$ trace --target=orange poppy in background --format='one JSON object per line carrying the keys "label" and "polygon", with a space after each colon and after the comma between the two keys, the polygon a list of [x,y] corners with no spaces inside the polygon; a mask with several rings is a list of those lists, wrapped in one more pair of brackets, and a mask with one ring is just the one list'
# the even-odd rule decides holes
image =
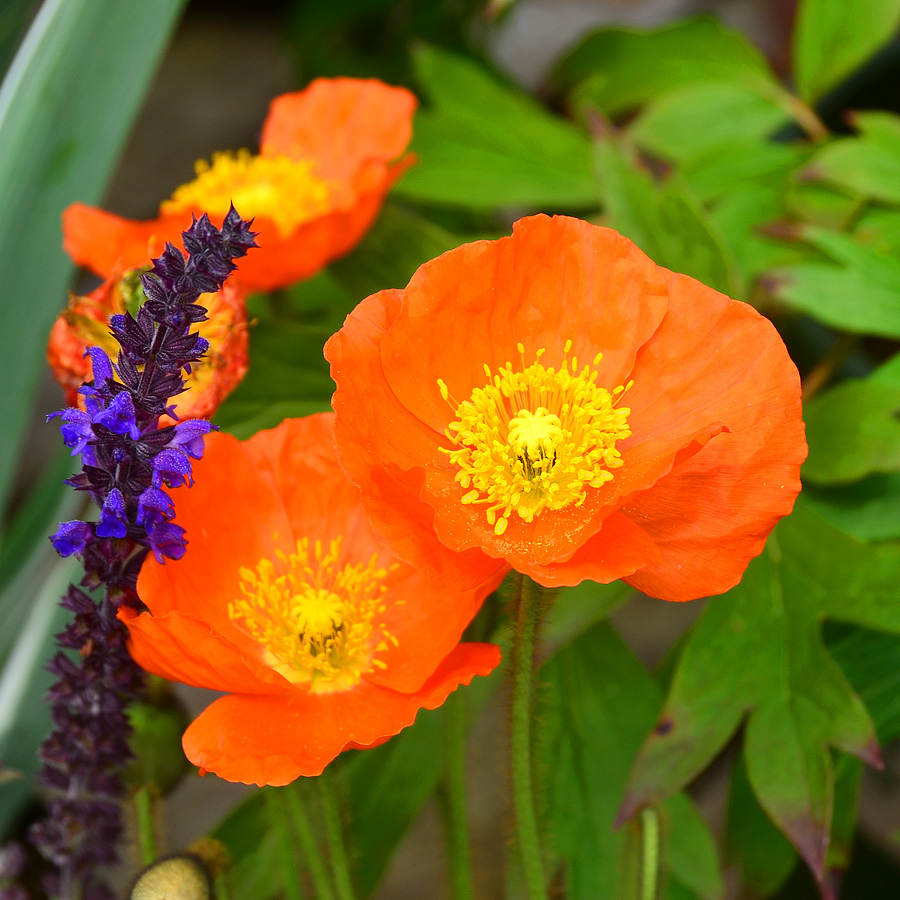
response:
{"label": "orange poppy in background", "polygon": [[215,153],[212,163],[199,162],[195,180],[180,187],[161,207],[158,219],[136,222],[81,204],[71,205],[63,214],[64,246],[74,261],[106,278],[116,266],[129,268],[160,254],[167,240],[181,247],[181,233],[195,217],[205,212],[218,227],[232,202],[244,218],[253,218],[259,249],[239,261],[237,276],[248,291],[272,290],[313,275],[331,261],[349,252],[371,226],[391,185],[413,160],[402,155],[411,137],[411,120],[417,102],[410,92],[375,80],[317,79],[303,91],[280,96],[273,101],[263,128],[259,156],[246,151]]}
{"label": "orange poppy in background", "polygon": [[[114,274],[89,295],[81,296],[71,295],[68,307],[58,316],[52,327],[47,348],[48,361],[55,378],[66,391],[66,405],[84,409],[83,397],[77,390],[92,377],[90,361],[85,355],[87,346],[99,346],[114,360],[120,347],[109,331],[109,317],[129,311],[135,313],[144,298],[139,280],[144,268],[130,270],[122,274]],[[191,365],[191,371],[185,377],[185,392],[172,399],[179,419],[210,418],[227,395],[241,382],[249,367],[249,339],[244,291],[234,279],[229,279],[218,293],[201,295],[197,302],[208,309],[208,319],[197,326],[197,332],[210,343],[203,361]]]}
{"label": "orange poppy in background", "polygon": [[339,469],[333,450],[333,413],[287,421],[242,443],[222,432],[208,436],[204,458],[195,464],[195,486],[178,503],[178,523],[186,528],[190,546],[184,557],[163,566],[148,558],[139,576],[138,593],[150,611],[139,614],[123,606],[118,614],[129,628],[131,654],[143,668],[174,681],[229,692],[206,709],[188,728],[182,741],[187,757],[197,766],[234,782],[280,785],[303,775],[317,775],[343,748],[373,746],[414,722],[418,709],[438,707],[453,690],[477,674],[486,675],[499,663],[500,650],[492,644],[458,643],[463,630],[500,577],[474,590],[459,591],[431,579],[394,558],[375,537],[358,502],[358,493]]}
{"label": "orange poppy in background", "polygon": [[735,585],[779,518],[789,513],[800,488],[799,471],[806,454],[798,373],[773,325],[750,306],[655,264],[619,233],[572,218],[540,216],[519,220],[511,237],[463,245],[418,268],[406,289],[383,291],[364,300],[324,348],[335,380],[336,442],[341,463],[360,491],[374,530],[407,562],[449,579],[457,574],[452,562],[465,553],[470,562],[468,585],[510,566],[546,586],[623,580],[648,594],[673,601],[720,593]]}

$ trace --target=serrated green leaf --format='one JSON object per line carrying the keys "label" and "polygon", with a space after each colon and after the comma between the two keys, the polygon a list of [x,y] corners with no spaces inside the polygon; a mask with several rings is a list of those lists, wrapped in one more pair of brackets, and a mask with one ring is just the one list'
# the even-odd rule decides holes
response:
{"label": "serrated green leaf", "polygon": [[794,76],[800,96],[808,101],[814,101],[838,84],[854,71],[893,36],[900,22],[900,0],[867,0],[863,3],[848,3],[844,0],[802,0],[798,10],[793,41]]}
{"label": "serrated green leaf", "polygon": [[[662,699],[658,686],[608,625],[599,624],[554,655],[542,668],[541,677],[545,686],[540,750],[546,775],[550,840],[556,855],[566,863],[567,895],[573,900],[623,897],[620,867],[627,836],[626,830],[614,830],[613,823],[630,762],[644,732],[652,721]],[[673,797],[661,810],[664,879],[674,883],[668,896],[719,897],[722,889],[715,850],[707,828],[686,797]]]}
{"label": "serrated green leaf", "polygon": [[803,230],[804,239],[837,263],[823,262],[803,264],[776,269],[771,273],[777,296],[785,303],[822,323],[841,330],[887,337],[900,338],[900,262],[890,254],[881,253],[875,247],[861,245],[848,235],[810,227]]}
{"label": "serrated green leaf", "polygon": [[900,152],[868,138],[845,138],[828,145],[811,158],[809,165],[801,174],[804,178],[822,181],[840,188],[858,198],[869,199],[890,204],[900,204]]}
{"label": "serrated green leaf", "polygon": [[687,187],[673,178],[659,184],[640,168],[626,146],[615,139],[601,138],[595,142],[596,163],[605,196],[604,211],[610,225],[632,240],[654,261],[675,271],[690,275],[723,292],[734,296],[740,293],[736,270],[726,247],[713,222],[692,196]]}
{"label": "serrated green leaf", "polygon": [[630,110],[666,91],[680,86],[713,79],[734,81],[746,84],[769,84],[774,79],[762,53],[737,32],[727,29],[714,17],[697,17],[655,30],[645,32],[622,29],[604,29],[588,35],[558,63],[551,77],[551,83],[556,90],[563,91],[580,84],[577,94],[578,102],[588,102],[613,117]]}
{"label": "serrated green leaf", "polygon": [[869,380],[851,380],[842,383],[814,397],[804,408],[809,454],[803,469],[804,478],[817,483],[831,484],[852,482],[872,473],[900,471],[900,420],[896,417],[900,407],[900,388]]}
{"label": "serrated green leaf", "polygon": [[800,497],[793,515],[779,524],[763,555],[752,563],[739,586],[710,602],[685,644],[659,723],[644,743],[632,773],[623,813],[673,793],[703,768],[747,716],[746,750],[749,777],[756,797],[769,816],[787,834],[819,879],[823,878],[835,783],[828,748],[836,748],[869,760],[876,758],[874,726],[860,699],[825,648],[820,625],[826,617],[900,633],[900,605],[896,601],[896,581],[900,560],[900,546],[863,544],[834,529],[818,517]]}
{"label": "serrated green leaf", "polygon": [[112,0],[48,0],[40,9],[0,88],[0,194],[5,212],[0,227],[0,277],[4,298],[0,308],[0,334],[5,340],[0,369],[4,389],[0,401],[0,514],[2,518],[40,368],[43,364],[43,348],[52,319],[64,301],[64,289],[73,269],[61,249],[59,213],[74,200],[97,204],[185,0],[153,0],[135,5]]}
{"label": "serrated green leaf", "polygon": [[476,63],[434,47],[422,45],[415,52],[416,71],[433,106],[417,112],[411,149],[418,155],[418,162],[398,182],[394,194],[418,201],[486,209],[509,205],[537,208],[546,206],[591,208],[598,203],[597,187],[592,174],[590,144],[586,136],[571,124],[547,111],[533,99],[512,87],[505,86]]}
{"label": "serrated green leaf", "polygon": [[641,114],[628,129],[629,136],[637,145],[661,157],[682,165],[716,148],[720,156],[727,156],[733,143],[756,139],[761,150],[765,147],[761,140],[786,123],[785,113],[776,104],[738,83],[723,81],[701,81],[668,91],[648,103]]}

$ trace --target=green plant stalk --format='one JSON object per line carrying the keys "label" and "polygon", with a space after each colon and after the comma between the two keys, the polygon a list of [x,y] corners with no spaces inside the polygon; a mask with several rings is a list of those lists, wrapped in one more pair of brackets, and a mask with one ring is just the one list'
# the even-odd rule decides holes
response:
{"label": "green plant stalk", "polygon": [[285,798],[278,788],[266,788],[266,800],[277,835],[279,856],[284,882],[286,900],[304,900],[301,878],[301,869],[293,845]]}
{"label": "green plant stalk", "polygon": [[528,900],[546,900],[547,894],[535,807],[533,783],[531,722],[534,702],[534,647],[541,600],[541,588],[523,575],[520,580],[513,653],[513,678],[511,720],[511,763],[514,807],[519,854],[523,865]]}
{"label": "green plant stalk", "polygon": [[465,720],[463,698],[459,691],[454,691],[444,705],[445,715],[445,777],[441,794],[448,867],[451,885],[451,897],[455,900],[474,900],[466,797],[465,770]]}
{"label": "green plant stalk", "polygon": [[641,883],[640,900],[657,900],[659,876],[660,840],[660,830],[658,813],[653,808],[646,808],[640,813],[641,836]]}
{"label": "green plant stalk", "polygon": [[135,807],[137,826],[139,851],[142,866],[146,867],[154,863],[157,857],[157,848],[152,794],[150,785],[142,785],[135,793],[133,799]]}
{"label": "green plant stalk", "polygon": [[326,837],[334,881],[337,892],[338,900],[355,900],[355,891],[353,885],[342,831],[340,810],[331,773],[326,769],[317,779],[319,786],[325,824]]}
{"label": "green plant stalk", "polygon": [[336,895],[321,851],[309,818],[306,813],[296,783],[284,788],[289,812],[307,864],[317,900],[335,900]]}

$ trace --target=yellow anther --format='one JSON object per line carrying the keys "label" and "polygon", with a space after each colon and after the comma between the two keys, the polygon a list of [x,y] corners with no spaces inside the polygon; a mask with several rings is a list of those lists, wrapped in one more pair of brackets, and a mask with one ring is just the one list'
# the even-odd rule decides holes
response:
{"label": "yellow anther", "polygon": [[276,552],[276,562],[263,558],[254,569],[240,568],[242,597],[229,604],[228,615],[244,631],[261,645],[264,661],[290,681],[307,684],[312,692],[330,692],[348,689],[358,683],[362,675],[382,665],[375,655],[394,638],[378,620],[385,609],[383,580],[388,570],[378,567],[375,555],[365,564],[340,563],[342,540],[337,538],[326,549],[320,541],[299,540],[293,553]]}
{"label": "yellow anther", "polygon": [[[609,470],[623,465],[616,443],[631,435],[626,421],[630,410],[616,407],[616,400],[629,386],[606,389],[595,385],[599,374],[589,365],[579,370],[577,357],[568,357],[573,341],[567,340],[558,370],[538,362],[545,349],[537,350],[535,363],[516,372],[508,362],[495,373],[485,364],[486,386],[474,389],[469,399],[455,405],[455,418],[445,429],[452,446],[443,450],[459,468],[454,478],[467,492],[460,498],[463,504],[486,504],[485,519],[499,537],[506,531],[512,511],[529,523],[545,509],[554,510],[585,503],[588,488],[598,488],[614,476]],[[524,354],[524,344],[517,344],[520,354]],[[603,354],[594,356],[595,366]]]}
{"label": "yellow anther", "polygon": [[272,157],[254,156],[244,149],[233,153],[215,153],[211,164],[202,160],[195,163],[196,178],[176,190],[170,199],[162,204],[163,213],[178,213],[188,209],[200,208],[212,215],[224,216],[232,202],[245,215],[263,217],[273,222],[282,235],[290,234],[298,225],[329,211],[331,189],[327,182],[312,175],[312,162],[277,156]]}

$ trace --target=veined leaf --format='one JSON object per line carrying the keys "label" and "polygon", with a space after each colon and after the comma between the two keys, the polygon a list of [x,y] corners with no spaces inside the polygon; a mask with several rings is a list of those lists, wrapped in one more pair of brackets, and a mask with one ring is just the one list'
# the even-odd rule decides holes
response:
{"label": "veined leaf", "polygon": [[900,22],[900,0],[867,0],[863,3],[848,3],[844,0],[802,0],[799,6],[793,40],[794,77],[801,97],[808,101],[814,101],[841,82],[893,36]]}
{"label": "veined leaf", "polygon": [[590,142],[586,136],[570,123],[548,112],[530,97],[513,88],[503,85],[480,65],[437,48],[423,45],[415,53],[416,70],[432,105],[417,112],[411,149],[418,155],[418,161],[399,181],[394,193],[412,200],[485,209],[508,205],[537,208],[546,206],[591,208],[597,205],[598,195],[591,168]]}
{"label": "veined leaf", "polygon": [[865,545],[834,529],[817,516],[800,497],[793,515],[779,524],[763,555],[752,563],[739,586],[712,600],[686,642],[658,725],[644,743],[633,770],[623,814],[675,792],[702,769],[746,718],[745,751],[750,781],[760,805],[797,848],[819,880],[826,878],[826,854],[831,826],[835,779],[830,750],[836,748],[871,762],[878,758],[873,724],[860,698],[825,648],[821,632],[822,619],[833,618],[896,633],[900,632],[900,607],[895,600],[900,547],[893,545]]}
{"label": "veined leaf", "polygon": [[727,29],[714,17],[696,17],[652,31],[605,29],[589,34],[559,62],[552,76],[554,90],[567,91],[580,84],[576,94],[578,102],[589,102],[612,118],[639,106],[668,90],[685,85],[714,79],[757,85],[775,84],[774,78],[762,53],[738,32]]}

